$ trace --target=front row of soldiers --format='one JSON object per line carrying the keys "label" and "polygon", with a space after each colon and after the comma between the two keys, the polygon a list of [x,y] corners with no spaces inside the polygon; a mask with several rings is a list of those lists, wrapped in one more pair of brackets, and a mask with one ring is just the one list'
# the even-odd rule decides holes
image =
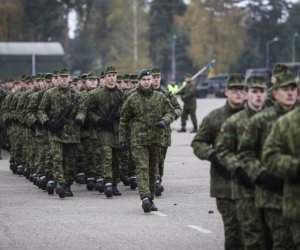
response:
{"label": "front row of soldiers", "polygon": [[[195,155],[201,159],[211,161],[211,196],[216,198],[217,207],[222,216],[225,234],[225,249],[286,249],[300,249],[300,142],[300,110],[297,104],[298,91],[297,80],[286,65],[279,64],[273,68],[271,95],[266,103],[265,101],[268,97],[267,88],[264,78],[253,76],[244,81],[243,77],[239,75],[231,75],[226,91],[227,101],[224,106],[211,112],[204,118],[192,143]],[[272,103],[269,107],[265,107],[267,103]]]}
{"label": "front row of soldiers", "polygon": [[71,187],[75,179],[80,183],[85,183],[88,190],[97,190],[104,193],[108,197],[122,195],[117,187],[121,179],[125,185],[130,185],[131,189],[138,188],[144,212],[157,211],[157,207],[153,203],[154,196],[160,196],[164,189],[161,183],[167,149],[171,142],[171,131],[170,124],[181,115],[182,110],[175,96],[160,87],[161,78],[159,69],[155,68],[151,70],[142,69],[136,77],[117,79],[117,72],[114,66],[109,66],[101,77],[99,86],[97,76],[93,73],[81,75],[78,79],[71,81],[68,69],[57,70],[52,74],[39,74],[33,78],[28,76],[17,81],[1,102],[2,115],[1,120],[11,146],[10,167],[14,173],[23,174],[44,190],[51,194],[57,193],[61,198],[74,196]]}

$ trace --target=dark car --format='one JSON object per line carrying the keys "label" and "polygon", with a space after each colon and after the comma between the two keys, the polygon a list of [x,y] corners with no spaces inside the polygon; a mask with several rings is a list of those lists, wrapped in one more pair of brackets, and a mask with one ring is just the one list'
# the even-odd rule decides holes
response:
{"label": "dark car", "polygon": [[216,97],[225,97],[224,92],[225,89],[227,84],[227,80],[229,76],[228,74],[221,74],[208,78],[203,79],[198,81],[197,88],[197,97],[200,98],[204,98],[208,95],[206,94],[215,94]]}

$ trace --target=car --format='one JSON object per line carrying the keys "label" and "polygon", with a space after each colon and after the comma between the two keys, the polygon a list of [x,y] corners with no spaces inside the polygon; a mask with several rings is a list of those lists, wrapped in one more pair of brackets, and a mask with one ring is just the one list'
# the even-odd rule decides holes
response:
{"label": "car", "polygon": [[204,98],[208,95],[206,94],[213,94],[217,97],[225,97],[224,91],[227,85],[227,80],[229,76],[229,74],[219,74],[212,77],[201,79],[198,81],[197,88],[197,97],[200,98]]}

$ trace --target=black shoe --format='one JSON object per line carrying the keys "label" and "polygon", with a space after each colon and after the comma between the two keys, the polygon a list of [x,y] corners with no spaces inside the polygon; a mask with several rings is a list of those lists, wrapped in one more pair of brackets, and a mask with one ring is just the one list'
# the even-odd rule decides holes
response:
{"label": "black shoe", "polygon": [[51,180],[52,181],[48,181],[46,189],[49,195],[53,195],[54,193],[55,187],[56,189],[56,185],[55,181]]}
{"label": "black shoe", "polygon": [[30,182],[33,182],[33,178],[35,177],[35,173],[30,173],[29,178]]}
{"label": "black shoe", "polygon": [[10,166],[11,171],[12,169],[13,174],[16,174],[17,170],[17,164],[16,163],[12,163]]}
{"label": "black shoe", "polygon": [[152,205],[151,206],[151,211],[158,211],[158,209],[154,203],[153,200],[150,200]]}
{"label": "black shoe", "polygon": [[57,186],[55,192],[56,190],[56,194],[58,194],[60,198],[65,198],[66,196],[66,186],[65,182],[59,182]]}
{"label": "black shoe", "polygon": [[76,176],[75,182],[79,184],[85,184],[85,180],[86,178],[84,173],[78,173]]}
{"label": "black shoe", "polygon": [[142,201],[142,207],[145,213],[147,213],[151,212],[152,203],[151,202],[149,198],[144,198]]}
{"label": "black shoe", "polygon": [[117,196],[121,196],[122,195],[120,191],[117,189],[117,185],[113,185],[112,187],[113,193],[113,195]]}
{"label": "black shoe", "polygon": [[66,185],[65,193],[66,197],[73,197],[73,194],[71,190],[70,185]]}
{"label": "black shoe", "polygon": [[184,128],[180,128],[182,129],[178,130],[178,132],[186,132],[186,129]]}
{"label": "black shoe", "polygon": [[160,182],[161,181],[156,181],[155,188],[155,196],[161,196],[163,191],[164,191],[164,187],[163,186]]}
{"label": "black shoe", "polygon": [[86,184],[87,190],[92,191],[94,189],[95,185],[95,180],[92,176],[91,178],[87,178],[87,182],[86,180],[87,186]]}
{"label": "black shoe", "polygon": [[105,194],[108,198],[113,196],[113,191],[112,184],[110,183],[106,183],[105,188],[104,194],[105,192]]}
{"label": "black shoe", "polygon": [[103,178],[98,178],[96,181],[95,186],[95,190],[101,192],[99,193],[103,193],[105,189],[104,180]]}
{"label": "black shoe", "polygon": [[191,131],[189,132],[191,133],[197,133],[197,129],[195,128]]}
{"label": "black shoe", "polygon": [[18,165],[20,166],[17,166],[16,174],[21,175],[23,175],[25,168],[23,165]]}
{"label": "black shoe", "polygon": [[29,174],[30,176],[29,171],[26,167],[23,173],[24,177],[26,177],[26,179],[29,179]]}
{"label": "black shoe", "polygon": [[129,186],[130,183],[129,180],[128,176],[123,176],[121,179],[122,183],[123,181],[124,186]]}
{"label": "black shoe", "polygon": [[37,185],[37,181],[39,180],[39,176],[38,176],[35,174],[33,178],[33,184],[36,185]]}
{"label": "black shoe", "polygon": [[48,178],[45,176],[44,176],[40,178],[40,188],[45,191],[46,189],[47,191],[47,188]]}
{"label": "black shoe", "polygon": [[137,178],[134,176],[130,177],[129,176],[130,189],[135,190],[137,187]]}

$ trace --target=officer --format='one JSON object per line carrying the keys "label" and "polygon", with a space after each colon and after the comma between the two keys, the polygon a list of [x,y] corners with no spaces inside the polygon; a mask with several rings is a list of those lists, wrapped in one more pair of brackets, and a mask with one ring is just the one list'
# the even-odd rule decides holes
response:
{"label": "officer", "polygon": [[229,171],[233,177],[232,186],[232,199],[235,201],[237,218],[241,229],[242,238],[245,249],[265,249],[265,245],[260,210],[255,207],[254,198],[255,187],[251,180],[247,174],[243,162],[239,157],[237,150],[243,134],[246,129],[251,117],[262,110],[267,94],[267,86],[264,77],[252,76],[246,80],[247,98],[247,103],[245,103],[245,109],[231,116],[223,123],[216,148],[217,153],[217,157],[224,167]]}
{"label": "officer", "polygon": [[75,158],[77,145],[80,141],[80,126],[82,126],[86,115],[83,105],[79,97],[73,89],[69,86],[70,78],[69,71],[66,69],[61,69],[58,74],[58,80],[60,84],[48,91],[44,94],[38,109],[39,118],[44,128],[46,128],[49,132],[50,151],[53,158],[53,175],[58,184],[56,188],[56,192],[60,198],[64,198],[67,196],[74,196],[70,188],[74,180],[76,166]]}
{"label": "officer", "polygon": [[[161,194],[164,190],[164,188],[161,183],[162,182],[162,178],[164,171],[164,164],[167,152],[168,147],[171,145],[171,133],[172,131],[170,125],[163,130],[164,135],[163,140],[163,145],[160,150],[160,153],[158,169],[158,174],[156,184],[156,190],[155,195],[157,196],[161,196]],[[181,116],[182,110],[182,109],[179,104],[176,97],[170,92],[161,88],[161,74],[159,68],[154,68],[150,71],[153,79],[152,81],[152,85],[153,89],[162,93],[167,97],[171,104],[176,114],[175,119],[177,119]]]}
{"label": "officer", "polygon": [[236,213],[235,204],[234,200],[232,198],[232,190],[231,188],[232,182],[230,174],[217,158],[215,148],[222,124],[227,118],[243,109],[243,104],[246,96],[244,89],[245,88],[244,79],[241,75],[234,75],[236,74],[230,76],[227,82],[227,87],[225,90],[225,94],[227,97],[227,102],[223,107],[213,110],[203,119],[198,131],[191,144],[195,155],[202,160],[209,160],[211,163],[211,167],[210,196],[216,198],[217,207],[222,216],[225,234],[225,249],[243,249],[243,244],[240,229]]}
{"label": "officer", "polygon": [[193,129],[190,133],[196,133],[197,131],[197,127],[196,106],[196,87],[192,82],[192,78],[190,74],[186,74],[185,79],[186,85],[179,93],[184,104],[183,105],[183,111],[181,116],[181,120],[182,128],[177,132],[186,132],[186,122],[188,118],[189,114],[190,115],[193,125]]}
{"label": "officer", "polygon": [[163,146],[162,141],[162,130],[175,119],[175,113],[169,101],[162,93],[153,90],[152,86],[152,78],[150,70],[144,69],[138,73],[139,86],[136,91],[136,92],[129,96],[123,105],[122,108],[120,124],[120,143],[123,149],[124,148],[128,147],[127,140],[130,131],[131,145],[133,158],[135,162],[137,170],[138,187],[140,196],[142,200],[142,207],[145,213],[152,211],[157,211],[157,208],[153,202],[155,191],[155,185],[160,151],[160,147]]}

